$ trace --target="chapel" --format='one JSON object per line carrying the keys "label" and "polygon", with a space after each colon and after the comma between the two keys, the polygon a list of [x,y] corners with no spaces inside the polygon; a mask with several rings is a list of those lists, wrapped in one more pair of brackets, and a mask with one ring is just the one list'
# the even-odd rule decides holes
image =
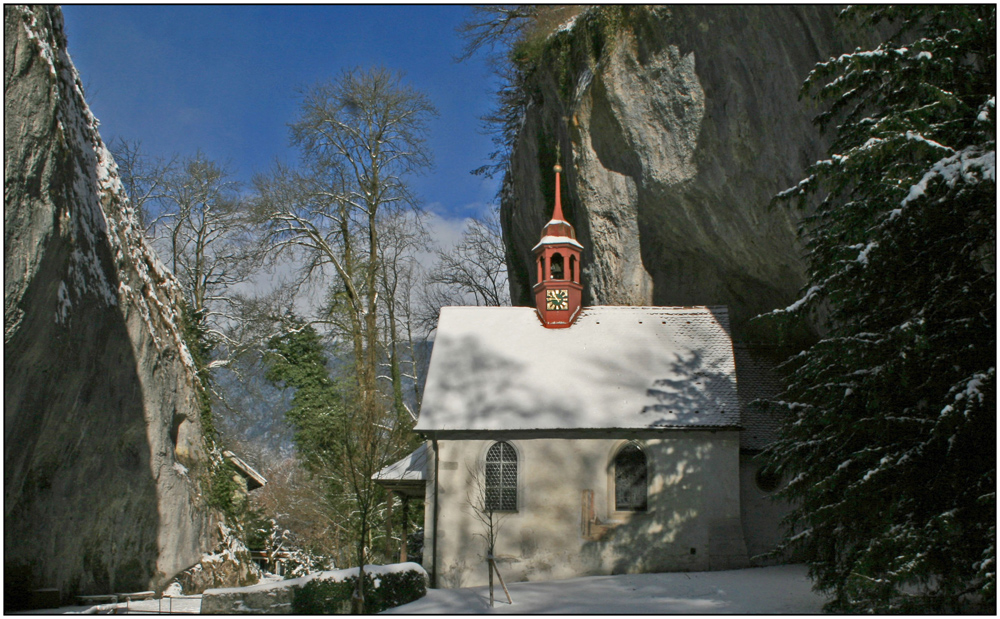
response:
{"label": "chapel", "polygon": [[674,307],[582,306],[581,259],[584,249],[562,211],[559,177],[561,170],[557,165],[553,215],[535,248],[534,307],[445,307],[441,311],[416,430],[427,440],[421,450],[375,476],[388,487],[406,482],[409,493],[422,493],[425,500],[423,564],[437,587],[468,587],[487,583],[486,538],[494,538],[494,557],[505,581],[546,580],[605,574],[735,569],[759,564],[781,538],[779,522],[788,509],[768,499],[782,482],[762,474],[755,456],[775,437],[777,421],[760,402],[778,392],[769,353],[733,342],[727,309],[722,306]]}

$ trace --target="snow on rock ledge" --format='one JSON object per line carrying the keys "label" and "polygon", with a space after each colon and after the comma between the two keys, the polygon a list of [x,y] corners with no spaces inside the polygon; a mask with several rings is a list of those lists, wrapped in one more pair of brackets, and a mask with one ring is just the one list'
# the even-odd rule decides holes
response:
{"label": "snow on rock ledge", "polygon": [[25,589],[58,587],[63,596],[156,588],[178,572],[194,564],[211,544],[211,519],[196,482],[205,459],[191,360],[178,327],[180,287],[145,243],[111,157],[98,132],[98,124],[84,100],[81,82],[67,52],[61,11],[55,6],[30,7],[7,5],[4,10],[5,148],[4,276],[5,326],[4,408],[5,580]]}

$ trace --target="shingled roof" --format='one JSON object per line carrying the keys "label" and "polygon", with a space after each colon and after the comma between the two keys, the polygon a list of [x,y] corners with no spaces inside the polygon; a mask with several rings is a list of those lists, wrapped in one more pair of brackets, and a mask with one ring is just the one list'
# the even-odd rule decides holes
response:
{"label": "shingled roof", "polygon": [[416,431],[634,429],[739,427],[740,421],[735,366],[726,307],[621,307],[599,306],[583,308],[574,326],[566,329],[545,329],[530,307],[445,307],[441,313]]}
{"label": "shingled roof", "polygon": [[396,462],[382,468],[372,476],[373,480],[391,490],[414,496],[423,496],[424,487],[427,477],[428,452],[426,442],[413,452]]}
{"label": "shingled roof", "polygon": [[783,388],[775,368],[790,352],[789,350],[769,347],[735,344],[734,348],[739,388],[738,388],[741,413],[741,420],[744,430],[741,434],[740,443],[741,448],[751,450],[761,450],[777,439],[783,409],[768,405],[767,400],[773,400],[782,392]]}

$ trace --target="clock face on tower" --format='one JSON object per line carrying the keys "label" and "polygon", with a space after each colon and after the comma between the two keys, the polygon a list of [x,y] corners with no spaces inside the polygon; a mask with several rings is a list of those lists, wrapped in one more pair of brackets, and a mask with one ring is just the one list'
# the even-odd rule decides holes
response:
{"label": "clock face on tower", "polygon": [[550,289],[546,291],[546,310],[568,310],[568,291],[565,289]]}

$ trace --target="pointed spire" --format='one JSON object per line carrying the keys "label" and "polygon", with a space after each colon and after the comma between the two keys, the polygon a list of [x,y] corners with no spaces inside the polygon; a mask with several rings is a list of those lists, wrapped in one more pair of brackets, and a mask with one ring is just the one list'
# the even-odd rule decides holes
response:
{"label": "pointed spire", "polygon": [[560,174],[562,170],[561,166],[557,163],[554,167],[555,175],[555,204],[552,219],[558,221],[565,221],[562,210],[561,201],[561,189]]}
{"label": "pointed spire", "polygon": [[539,243],[545,243],[546,239],[567,238],[573,243],[575,243],[576,234],[572,225],[568,223],[564,216],[561,202],[561,178],[562,166],[558,163],[560,150],[557,145],[557,162],[553,168],[555,175],[555,199],[552,217],[542,230],[542,241]]}

